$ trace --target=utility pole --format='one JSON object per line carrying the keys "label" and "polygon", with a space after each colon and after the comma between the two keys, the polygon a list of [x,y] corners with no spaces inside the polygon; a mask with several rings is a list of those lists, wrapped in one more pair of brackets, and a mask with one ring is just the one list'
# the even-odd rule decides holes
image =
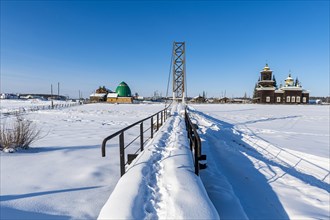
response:
{"label": "utility pole", "polygon": [[51,83],[51,99],[53,95],[53,85]]}
{"label": "utility pole", "polygon": [[53,109],[54,108],[53,101],[53,86],[51,83],[51,108]]}
{"label": "utility pole", "polygon": [[60,88],[60,83],[58,81],[58,99],[59,101]]}

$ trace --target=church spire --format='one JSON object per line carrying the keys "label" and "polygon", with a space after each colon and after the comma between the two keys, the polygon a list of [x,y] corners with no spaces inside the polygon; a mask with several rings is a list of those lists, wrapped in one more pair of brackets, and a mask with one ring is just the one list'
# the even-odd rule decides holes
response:
{"label": "church spire", "polygon": [[263,71],[267,71],[271,69],[269,67],[267,62],[265,66],[263,69]]}

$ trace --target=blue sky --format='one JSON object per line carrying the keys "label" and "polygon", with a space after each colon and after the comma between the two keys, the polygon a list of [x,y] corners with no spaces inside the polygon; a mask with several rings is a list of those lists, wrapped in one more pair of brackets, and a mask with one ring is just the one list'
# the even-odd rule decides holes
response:
{"label": "blue sky", "polygon": [[243,96],[245,92],[252,97],[254,85],[259,76],[261,70],[267,62],[274,72],[278,83],[285,80],[290,70],[294,78],[298,77],[305,89],[310,90],[312,96],[329,96],[329,1],[5,1],[1,0],[1,92],[28,93],[50,93],[51,84],[56,88],[58,81],[61,86],[61,94],[77,98],[79,89],[85,98],[101,85],[114,90],[121,81],[125,81],[131,88],[132,92],[145,96],[151,96],[156,90],[164,96],[166,92],[173,41],[186,41],[187,96],[195,96],[205,91],[209,97],[218,97],[226,91],[227,97]]}

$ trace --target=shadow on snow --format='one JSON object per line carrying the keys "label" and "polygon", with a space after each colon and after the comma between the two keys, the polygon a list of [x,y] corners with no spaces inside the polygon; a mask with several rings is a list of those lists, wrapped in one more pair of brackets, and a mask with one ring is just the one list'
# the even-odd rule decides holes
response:
{"label": "shadow on snow", "polygon": [[31,193],[14,195],[2,195],[0,196],[0,200],[1,202],[5,201],[9,201],[12,200],[28,198],[33,197],[47,195],[52,194],[69,192],[76,191],[86,190],[98,188],[102,187],[100,186],[94,186],[92,187],[87,187],[75,188],[69,189],[55,190],[40,192]]}
{"label": "shadow on snow", "polygon": [[25,211],[16,209],[11,207],[5,207],[1,205],[0,210],[0,219],[5,219],[9,220],[11,219],[16,220],[20,219],[43,220],[47,219],[54,220],[68,220],[72,218],[70,216],[56,215],[47,214],[29,211]]}
{"label": "shadow on snow", "polygon": [[[220,130],[216,131],[208,128],[205,134],[201,134],[201,136],[208,144],[210,152],[217,151],[211,154],[215,158],[220,170],[225,174],[232,186],[236,195],[240,198],[240,201],[246,213],[249,218],[285,219],[289,218],[277,196],[269,184],[271,182],[255,168],[253,164],[243,153],[258,159],[266,164],[272,172],[277,173],[270,167],[272,166],[277,167],[284,171],[284,174],[276,178],[273,182],[287,174],[288,174],[308,184],[330,192],[330,185],[320,180],[313,176],[299,171],[292,166],[288,167],[269,159],[265,157],[252,147],[242,140],[243,136],[241,132],[235,129],[236,133],[233,132],[234,128],[234,125],[212,117],[202,112],[195,110],[191,111],[213,122],[219,126]],[[244,178],[240,177],[235,177],[235,173],[229,173],[234,169],[240,169],[242,170],[237,172],[244,175],[244,171],[248,171],[248,177],[245,178],[253,177],[255,184],[257,183],[261,188],[257,187],[255,190],[248,188],[246,184],[236,181],[240,179],[244,182]],[[270,199],[271,206],[267,206],[264,197],[260,194],[265,192],[268,196],[267,200]],[[289,116],[291,117],[271,118],[267,120],[281,120],[289,118],[295,118],[300,116]],[[261,212],[254,210],[250,211],[251,206],[250,203],[254,203],[254,207],[260,210],[266,210],[266,212]],[[266,119],[255,121],[250,121],[245,123],[254,123],[260,121],[266,121]],[[228,152],[225,155],[231,155],[230,158],[224,158],[224,151]],[[228,166],[236,166],[244,164],[244,167],[238,167],[234,168]],[[230,153],[235,149],[236,156],[231,157],[234,153]],[[231,161],[232,158],[236,158],[238,161]],[[218,148],[212,148],[212,144]],[[220,160],[226,160],[227,164]],[[258,216],[254,214],[258,212]]]}
{"label": "shadow on snow", "polygon": [[[216,119],[199,111],[195,110],[193,112],[219,125],[220,130],[207,129],[205,133],[201,134],[201,138],[205,140],[207,149],[202,149],[209,152],[214,160],[214,163],[229,182],[243,209],[249,219],[289,219],[289,218],[278,197],[263,174],[262,174],[255,168],[253,163],[243,154],[243,152],[248,154],[254,150],[247,151],[241,149],[237,150],[232,148],[233,140],[239,142],[242,137],[240,133],[234,134],[232,129],[234,125]],[[235,213],[231,213],[226,210],[221,210],[221,206],[217,205],[217,201],[213,201],[217,209],[221,218],[235,218]],[[253,151],[254,157],[257,153],[261,159],[263,157],[257,151]],[[208,194],[218,193],[213,190]],[[212,173],[205,172],[206,175],[212,175]],[[225,212],[225,216],[221,216],[223,211]],[[212,166],[206,169],[213,169]],[[266,161],[264,162],[268,163],[271,161]],[[205,177],[207,179],[213,177]],[[213,198],[211,194],[209,198]]]}

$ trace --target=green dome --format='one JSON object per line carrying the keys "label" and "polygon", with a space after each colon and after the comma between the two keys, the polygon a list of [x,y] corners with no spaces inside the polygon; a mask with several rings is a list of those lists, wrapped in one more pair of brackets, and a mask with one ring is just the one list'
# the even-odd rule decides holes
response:
{"label": "green dome", "polygon": [[125,82],[121,82],[116,89],[116,93],[118,94],[118,97],[131,97],[131,91],[129,87]]}

